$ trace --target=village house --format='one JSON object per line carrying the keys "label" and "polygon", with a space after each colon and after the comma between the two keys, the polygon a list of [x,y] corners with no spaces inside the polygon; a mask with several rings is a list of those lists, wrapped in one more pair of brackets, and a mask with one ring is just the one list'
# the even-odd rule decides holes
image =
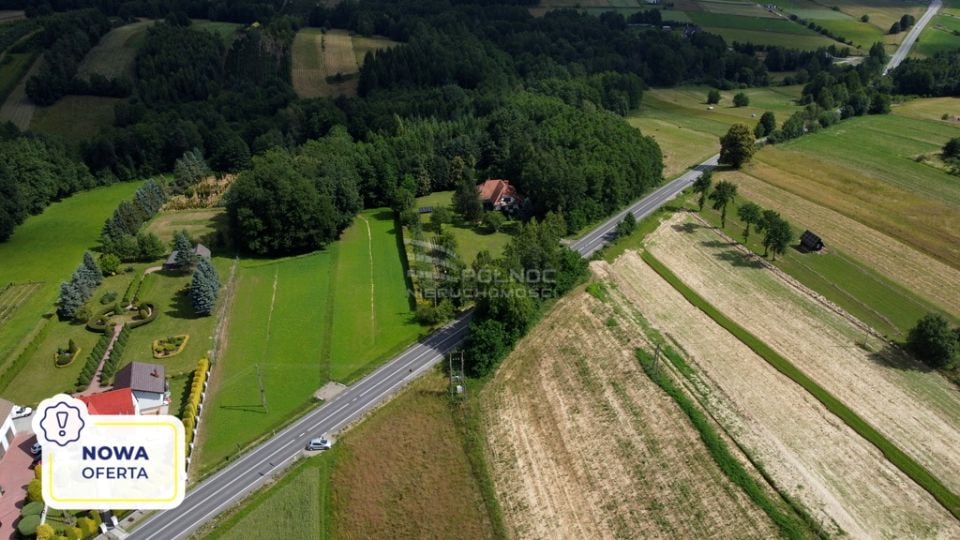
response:
{"label": "village house", "polygon": [[80,401],[84,402],[90,415],[139,415],[139,406],[131,388],[121,388],[97,394],[77,397]]}
{"label": "village house", "polygon": [[[174,250],[167,259],[163,265],[164,270],[179,270],[181,266],[177,260],[178,251]],[[204,258],[209,260],[211,257],[211,250],[202,244],[197,244],[193,251],[194,255],[198,258]]]}
{"label": "village house", "polygon": [[114,389],[130,389],[136,401],[140,414],[165,414],[169,401],[170,394],[168,385],[165,378],[165,371],[163,365],[137,362],[132,362],[116,373],[114,381]]}
{"label": "village house", "polygon": [[510,214],[518,210],[523,201],[522,197],[518,193],[516,189],[509,181],[501,179],[488,179],[477,187],[479,196],[485,208],[489,210],[497,210]]}

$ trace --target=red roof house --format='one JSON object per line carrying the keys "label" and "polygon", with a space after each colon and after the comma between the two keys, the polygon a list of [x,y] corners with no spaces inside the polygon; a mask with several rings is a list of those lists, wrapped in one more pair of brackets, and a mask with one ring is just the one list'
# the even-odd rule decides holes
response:
{"label": "red roof house", "polygon": [[516,189],[509,181],[501,179],[489,179],[478,186],[478,190],[480,198],[484,205],[494,210],[513,211],[518,207],[522,200]]}
{"label": "red roof house", "polygon": [[134,397],[133,392],[129,387],[100,393],[77,398],[86,404],[88,411],[91,415],[139,415],[139,408],[137,402]]}

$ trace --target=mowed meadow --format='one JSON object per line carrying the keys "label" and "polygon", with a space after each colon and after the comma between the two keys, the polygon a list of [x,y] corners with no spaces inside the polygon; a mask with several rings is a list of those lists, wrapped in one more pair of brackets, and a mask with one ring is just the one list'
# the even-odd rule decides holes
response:
{"label": "mowed meadow", "polygon": [[[362,212],[339,240],[321,251],[297,257],[273,260],[244,259],[239,262],[231,305],[225,323],[225,344],[212,380],[213,395],[205,411],[199,452],[202,472],[221,463],[223,459],[316,402],[312,394],[331,379],[348,385],[393,353],[414,342],[422,331],[411,311],[392,213],[385,209]],[[264,386],[265,403],[261,400],[260,383]]]}

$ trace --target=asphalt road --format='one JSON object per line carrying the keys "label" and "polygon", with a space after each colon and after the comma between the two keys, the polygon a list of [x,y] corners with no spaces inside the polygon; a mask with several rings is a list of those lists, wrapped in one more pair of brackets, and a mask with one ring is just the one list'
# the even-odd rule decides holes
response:
{"label": "asphalt road", "polygon": [[421,341],[358,382],[341,392],[336,398],[304,416],[189,491],[183,502],[178,508],[157,513],[151,516],[135,529],[128,538],[139,540],[173,540],[187,537],[206,521],[216,516],[249,494],[300,455],[309,439],[325,433],[333,434],[394,394],[404,386],[443,359],[445,353],[461,343],[467,331],[470,315],[467,314]]}
{"label": "asphalt road", "polygon": [[[345,390],[331,401],[309,413],[190,490],[178,508],[153,514],[139,525],[128,537],[133,540],[175,540],[187,537],[205,522],[231,507],[288,465],[300,455],[309,439],[325,433],[332,435],[393,395],[405,385],[442,360],[445,354],[460,344],[466,336],[471,314],[467,314],[418,343]],[[607,221],[580,239],[571,243],[570,247],[585,257],[590,256],[612,238],[611,233],[629,210],[639,219],[645,217],[685,189],[705,170],[717,166],[717,155],[664,185]]]}
{"label": "asphalt road", "polygon": [[673,180],[665,184],[636,203],[620,212],[581,238],[571,243],[569,247],[587,258],[612,239],[617,226],[630,211],[638,220],[647,216],[661,206],[675,197],[684,189],[692,184],[703,171],[716,167],[719,153]]}
{"label": "asphalt road", "polygon": [[908,55],[912,47],[920,35],[924,28],[936,14],[942,5],[942,0],[932,0],[926,11],[910,30],[907,35],[889,61],[883,72],[884,75],[897,68],[900,64]]}

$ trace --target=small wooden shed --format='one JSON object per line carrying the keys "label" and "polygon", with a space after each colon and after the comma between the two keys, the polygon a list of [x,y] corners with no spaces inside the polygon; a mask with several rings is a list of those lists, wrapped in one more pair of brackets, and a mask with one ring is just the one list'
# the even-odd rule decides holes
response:
{"label": "small wooden shed", "polygon": [[810,230],[806,230],[800,237],[800,245],[803,250],[810,251],[822,251],[824,244],[821,238]]}

